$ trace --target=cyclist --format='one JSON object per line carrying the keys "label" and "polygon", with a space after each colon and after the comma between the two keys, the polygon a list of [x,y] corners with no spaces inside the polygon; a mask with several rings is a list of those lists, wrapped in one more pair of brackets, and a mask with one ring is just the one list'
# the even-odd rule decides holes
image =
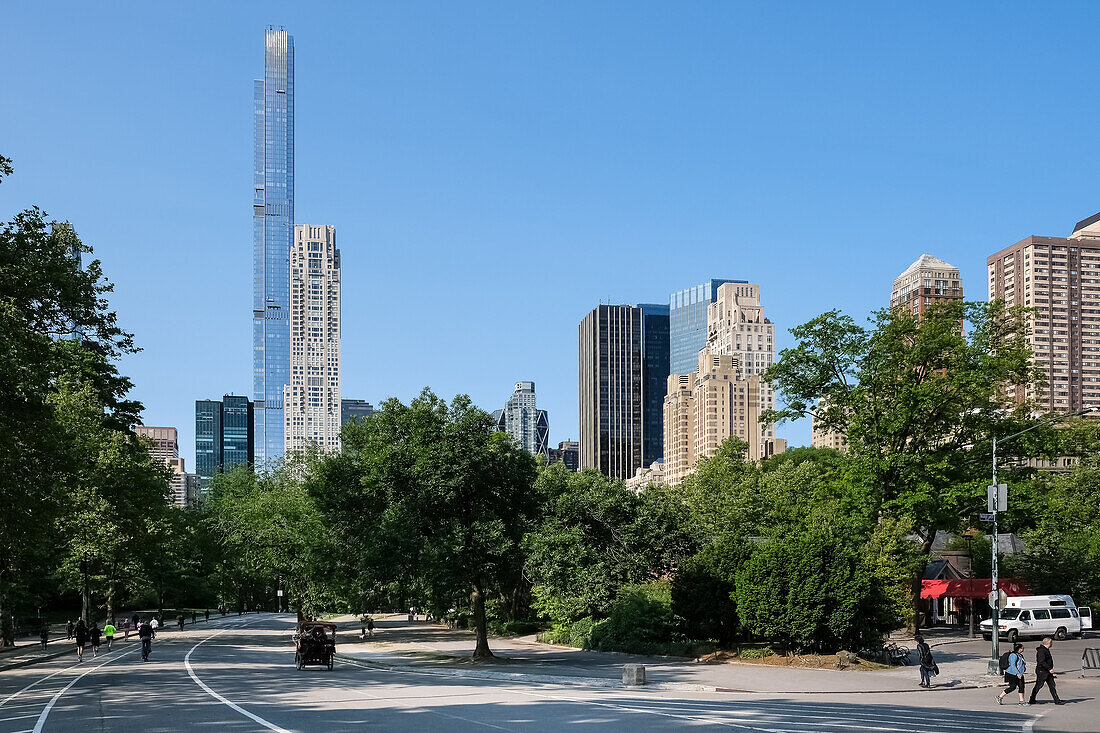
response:
{"label": "cyclist", "polygon": [[138,631],[139,638],[142,646],[142,661],[147,661],[151,650],[151,643],[155,633],[150,623],[143,620],[140,624]]}

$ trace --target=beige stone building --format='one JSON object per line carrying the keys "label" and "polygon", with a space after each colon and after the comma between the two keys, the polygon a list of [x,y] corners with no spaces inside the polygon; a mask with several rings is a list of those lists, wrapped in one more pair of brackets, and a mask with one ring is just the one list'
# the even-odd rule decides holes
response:
{"label": "beige stone building", "polygon": [[169,482],[170,502],[178,506],[190,506],[197,502],[199,495],[199,480],[198,475],[186,472],[184,459],[179,456],[177,428],[172,427],[134,426],[135,435],[152,441],[150,453],[154,460],[164,463],[171,471]]}
{"label": "beige stone building", "polygon": [[1009,393],[1016,400],[1034,399],[1043,411],[1076,412],[1088,406],[1100,405],[1100,213],[1078,223],[1069,238],[1030,236],[987,258],[989,299],[1003,299],[1010,305],[1022,305],[1036,309],[1030,338],[1036,363],[1044,370],[1047,386],[1039,391],[1032,387]]}
{"label": "beige stone building", "polygon": [[624,483],[626,488],[631,491],[640,492],[650,485],[665,486],[665,474],[663,462],[659,461],[654,461],[647,467],[641,467],[636,470],[635,476],[627,479]]}
{"label": "beige stone building", "polygon": [[903,309],[919,319],[933,302],[963,299],[963,291],[959,269],[929,254],[923,254],[895,279],[891,294],[890,309]]}
{"label": "beige stone building", "polygon": [[[811,445],[815,448],[828,448],[847,453],[848,447],[846,436],[841,432],[827,429],[815,418],[813,413],[811,413]],[[818,410],[823,410],[826,404],[824,399],[818,399]]]}
{"label": "beige stone building", "polygon": [[692,472],[700,459],[711,456],[731,436],[748,442],[747,456],[755,461],[785,450],[785,441],[775,439],[773,425],[760,425],[760,414],[774,406],[774,391],[759,375],[774,362],[774,326],[764,315],[760,302],[758,284],[728,283],[719,287],[716,301],[708,306],[708,344],[698,355],[698,370],[691,374],[669,375],[664,407],[664,467],[666,484],[676,485]]}
{"label": "beige stone building", "polygon": [[290,382],[284,388],[284,448],[287,453],[314,445],[326,451],[338,451],[341,422],[340,346],[341,328],[340,252],[336,245],[336,232],[333,226],[300,225],[295,227],[294,244],[290,252]]}

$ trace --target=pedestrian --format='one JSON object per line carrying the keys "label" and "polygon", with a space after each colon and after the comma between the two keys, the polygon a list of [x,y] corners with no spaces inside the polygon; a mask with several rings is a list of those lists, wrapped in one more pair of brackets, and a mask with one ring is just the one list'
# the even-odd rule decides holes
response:
{"label": "pedestrian", "polygon": [[151,642],[155,633],[151,623],[142,621],[138,629],[138,635],[141,642],[141,647],[142,661],[147,661],[151,650]]}
{"label": "pedestrian", "polygon": [[82,661],[84,649],[88,639],[88,630],[82,617],[77,623],[74,629],[74,635],[78,657],[78,662]]}
{"label": "pedestrian", "polygon": [[1046,684],[1056,705],[1061,705],[1065,703],[1058,696],[1054,680],[1056,676],[1053,670],[1053,661],[1050,649],[1053,640],[1049,637],[1045,637],[1036,649],[1036,679],[1028,702],[1030,706],[1036,703],[1036,697],[1041,687]]}
{"label": "pedestrian", "polygon": [[137,630],[140,624],[140,620],[137,614],[134,614],[131,618],[131,624],[133,629]]}
{"label": "pedestrian", "polygon": [[184,631],[185,619],[184,615],[181,612],[177,617],[177,624],[180,631]]}
{"label": "pedestrian", "polygon": [[154,615],[149,623],[152,629],[154,637],[159,627],[160,623],[156,615]]}
{"label": "pedestrian", "polygon": [[937,672],[936,665],[929,646],[924,639],[923,636],[918,634],[915,638],[917,645],[916,649],[920,667],[920,673],[921,681],[918,685],[927,688],[931,687],[931,677]]}
{"label": "pedestrian", "polygon": [[107,650],[110,651],[112,647],[113,639],[116,632],[116,628],[113,624],[112,620],[108,620],[103,631],[106,641]]}
{"label": "pedestrian", "polygon": [[1019,705],[1024,705],[1026,663],[1022,653],[1023,644],[1014,642],[1012,650],[1008,655],[1007,665],[1004,671],[1004,680],[1009,686],[999,694],[997,700],[999,705],[1003,703],[1004,697],[1015,689],[1019,690]]}
{"label": "pedestrian", "polygon": [[208,622],[210,617],[210,613],[209,609],[205,609],[204,613],[205,617],[205,621]]}
{"label": "pedestrian", "polygon": [[72,621],[73,620],[69,620],[67,624],[67,640],[72,640],[74,636],[74,625]]}
{"label": "pedestrian", "polygon": [[373,638],[373,633],[375,626],[374,621],[372,617],[368,616],[366,624],[366,629],[369,637]]}
{"label": "pedestrian", "polygon": [[47,624],[43,624],[40,630],[40,640],[43,652],[47,650],[48,639],[49,635],[49,627]]}
{"label": "pedestrian", "polygon": [[197,612],[193,611],[192,610],[191,619],[193,626],[197,621]]}
{"label": "pedestrian", "polygon": [[102,631],[94,621],[89,632],[93,653],[93,657],[98,656],[98,651],[100,644]]}

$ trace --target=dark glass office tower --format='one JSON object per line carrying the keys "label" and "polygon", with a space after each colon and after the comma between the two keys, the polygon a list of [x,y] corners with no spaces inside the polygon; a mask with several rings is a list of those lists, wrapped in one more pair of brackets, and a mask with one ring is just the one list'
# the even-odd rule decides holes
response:
{"label": "dark glass office tower", "polygon": [[205,491],[214,475],[234,465],[252,465],[255,459],[254,424],[254,410],[252,402],[245,396],[225,395],[221,401],[211,400],[196,400],[196,440],[195,470],[199,477],[201,488]]}
{"label": "dark glass office tower", "polygon": [[642,466],[649,466],[652,462],[664,460],[663,403],[667,388],[667,379],[670,373],[670,309],[668,305],[641,304],[637,307],[641,311],[642,375]]}
{"label": "dark glass office tower", "polygon": [[281,457],[284,449],[283,388],[289,381],[289,256],[294,234],[294,40],[286,31],[269,28],[266,33],[264,78],[254,81],[254,274],[253,324],[254,328],[254,416],[255,458],[260,462]]}
{"label": "dark glass office tower", "polygon": [[698,367],[698,353],[706,346],[707,328],[707,306],[715,301],[719,286],[725,283],[748,283],[744,280],[712,279],[699,285],[670,294],[668,316],[669,314],[670,374],[687,374],[695,371]]}

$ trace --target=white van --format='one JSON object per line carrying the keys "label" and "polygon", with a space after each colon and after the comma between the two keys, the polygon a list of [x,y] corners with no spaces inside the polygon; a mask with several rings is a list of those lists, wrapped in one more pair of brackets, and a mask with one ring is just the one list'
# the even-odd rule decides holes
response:
{"label": "white van", "polygon": [[[1091,609],[1087,607],[1078,608],[1071,597],[1066,595],[1008,597],[1006,607],[999,612],[999,635],[1011,641],[1025,637],[1050,637],[1061,640],[1071,636],[1081,637],[1083,630],[1092,629]],[[986,640],[992,639],[992,622],[988,619],[980,623],[983,636]]]}

